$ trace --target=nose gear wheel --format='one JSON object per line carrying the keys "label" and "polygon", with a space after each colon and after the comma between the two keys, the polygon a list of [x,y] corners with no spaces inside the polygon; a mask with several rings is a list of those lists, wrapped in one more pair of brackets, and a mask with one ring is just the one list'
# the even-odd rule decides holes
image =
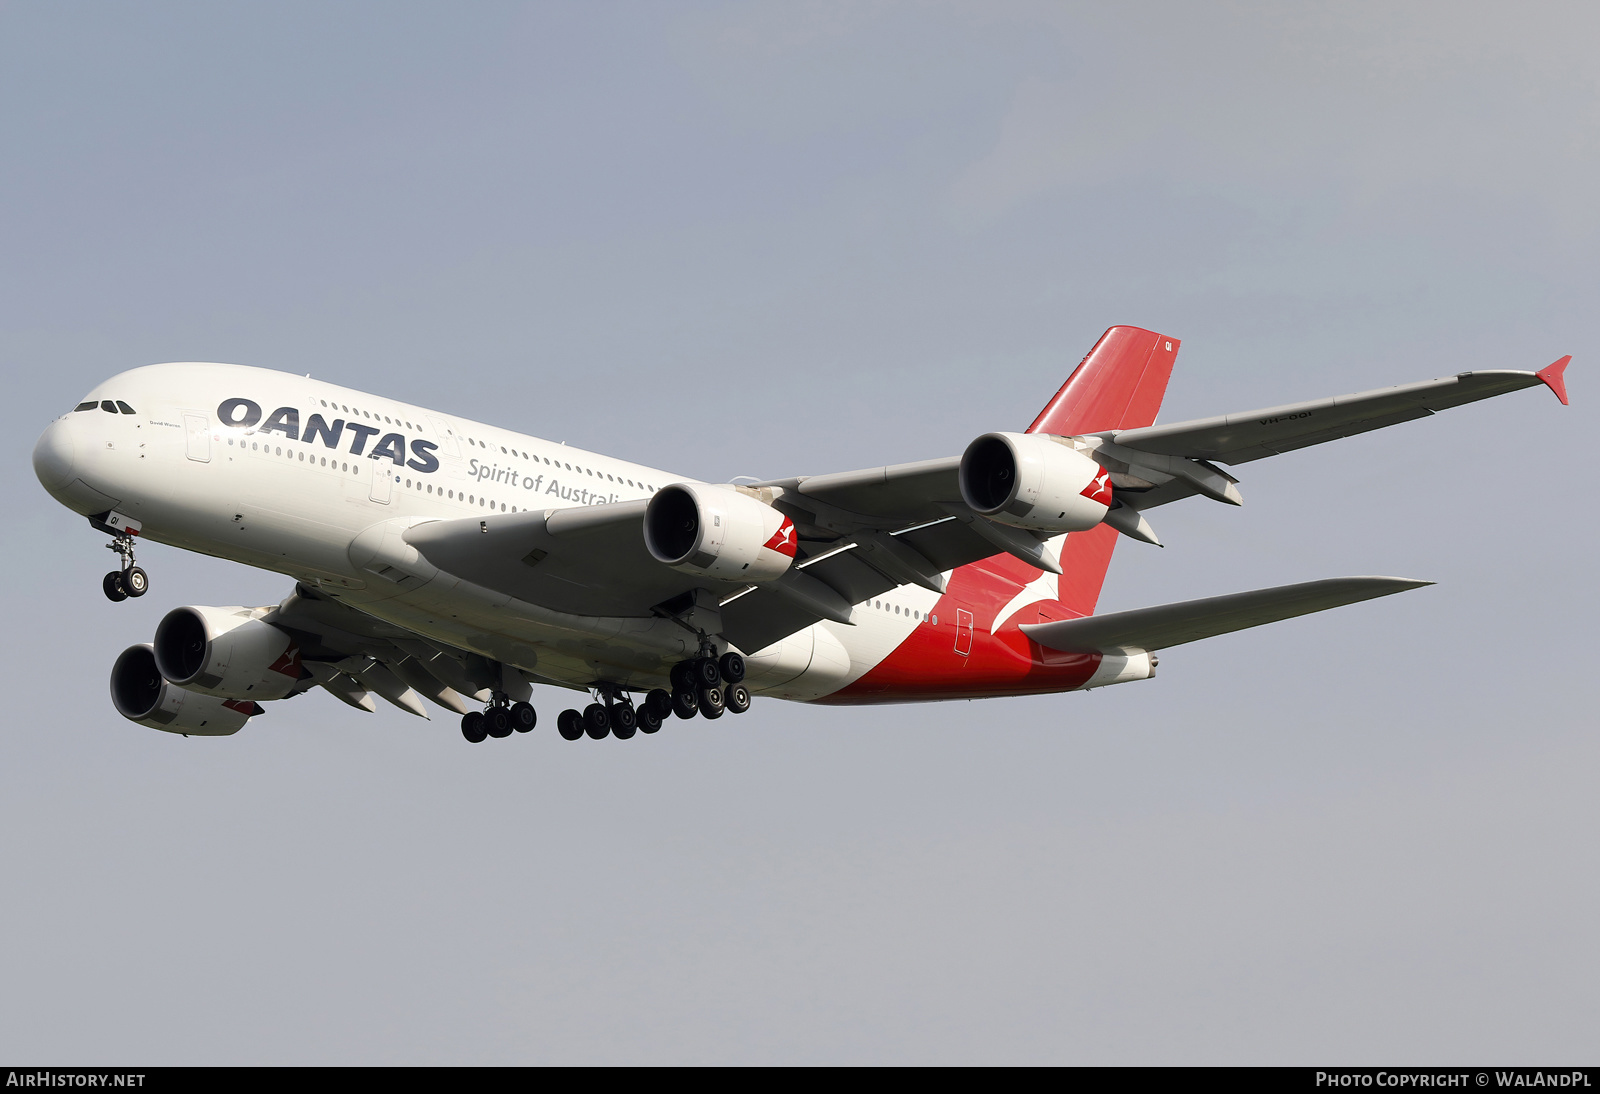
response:
{"label": "nose gear wheel", "polygon": [[142,596],[148,591],[149,581],[147,573],[135,564],[134,551],[134,537],[126,532],[116,536],[105,546],[118,554],[121,561],[121,568],[107,573],[103,579],[102,588],[107,598],[114,602]]}

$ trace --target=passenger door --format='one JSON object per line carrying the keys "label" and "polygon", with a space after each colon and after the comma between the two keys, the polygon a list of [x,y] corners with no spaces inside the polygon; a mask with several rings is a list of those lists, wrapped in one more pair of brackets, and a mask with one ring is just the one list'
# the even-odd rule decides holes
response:
{"label": "passenger door", "polygon": [[186,453],[189,460],[205,463],[210,463],[210,442],[209,419],[205,414],[184,413],[187,449]]}
{"label": "passenger door", "polygon": [[394,483],[397,478],[387,461],[372,461],[371,481],[369,492],[369,500],[383,504],[389,504]]}

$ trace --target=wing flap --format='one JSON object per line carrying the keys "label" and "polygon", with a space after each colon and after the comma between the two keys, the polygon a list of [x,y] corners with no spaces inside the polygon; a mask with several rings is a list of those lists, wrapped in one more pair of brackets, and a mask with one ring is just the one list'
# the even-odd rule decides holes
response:
{"label": "wing flap", "polygon": [[1363,576],[1327,579],[1077,619],[1022,625],[1021,630],[1033,641],[1049,649],[1065,652],[1109,652],[1123,650],[1156,650],[1426,586],[1433,582],[1392,577]]}

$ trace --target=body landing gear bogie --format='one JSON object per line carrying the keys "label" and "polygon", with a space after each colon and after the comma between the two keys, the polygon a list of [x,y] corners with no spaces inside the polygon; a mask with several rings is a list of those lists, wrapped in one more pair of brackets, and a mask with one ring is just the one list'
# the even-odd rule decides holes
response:
{"label": "body landing gear bogie", "polygon": [[511,736],[513,732],[526,733],[533,729],[537,721],[537,715],[531,704],[524,702],[513,703],[503,692],[495,692],[483,712],[469,712],[462,717],[461,726],[463,737],[471,743],[480,743],[489,737],[503,739]]}
{"label": "body landing gear bogie", "polygon": [[672,713],[684,719],[700,716],[710,719],[720,718],[724,712],[740,714],[748,710],[751,702],[750,692],[742,682],[747,674],[744,658],[738,652],[728,651],[719,658],[707,649],[700,657],[676,663],[669,674],[674,689],[668,698]]}
{"label": "body landing gear bogie", "polygon": [[627,691],[620,685],[605,680],[592,685],[597,700],[582,710],[570,709],[562,712],[557,721],[559,733],[566,740],[575,741],[586,735],[597,740],[612,737],[619,740],[629,740],[638,733],[653,734],[660,730],[664,718],[672,712],[673,696],[661,689],[653,690],[636,706]]}

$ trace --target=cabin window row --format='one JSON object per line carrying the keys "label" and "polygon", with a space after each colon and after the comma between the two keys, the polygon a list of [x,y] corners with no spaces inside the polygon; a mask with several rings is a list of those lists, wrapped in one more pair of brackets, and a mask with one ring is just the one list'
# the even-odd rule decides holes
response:
{"label": "cabin window row", "polygon": [[[877,610],[892,611],[896,614],[909,615],[919,621],[923,618],[919,610],[905,609],[892,603],[886,603],[880,600],[868,600],[867,604]],[[930,616],[930,622],[936,623],[936,619]]]}
{"label": "cabin window row", "polygon": [[[432,485],[406,478],[405,487],[432,494],[436,493],[446,496],[447,500],[459,500],[505,512],[521,512],[517,507],[442,487],[436,488]],[[249,442],[250,451],[259,451],[266,455],[285,456],[282,446],[262,445],[258,442]],[[335,460],[332,466],[336,470],[359,473],[359,464],[353,465]],[[287,458],[307,462],[305,452],[296,453],[292,448],[287,454]],[[313,465],[330,466],[326,457],[320,458],[313,456],[310,461]],[[242,449],[247,443],[241,439],[238,443]],[[231,446],[236,442],[230,437],[227,442]]]}
{"label": "cabin window row", "polygon": [[423,427],[399,418],[392,419],[388,416],[359,409],[353,409],[349,406],[337,403],[330,404],[327,400],[318,400],[324,408],[341,410],[346,413],[357,414],[372,420],[381,420],[388,424],[399,425],[403,424],[406,428],[415,431],[421,431]]}
{"label": "cabin window row", "polygon": [[[501,454],[516,455],[526,460],[589,475],[598,478],[604,478],[609,481],[638,489],[655,490],[653,486],[647,484],[582,467],[536,455],[531,455],[524,451],[498,446]],[[496,446],[491,443],[478,440],[471,437],[464,437],[468,444],[493,451]]]}
{"label": "cabin window row", "polygon": [[[263,445],[258,442],[247,442],[242,439],[237,441],[239,448],[259,451],[264,455],[286,456],[290,460],[297,459],[301,462],[309,462],[314,466],[330,467],[343,472],[359,473],[359,464],[352,464],[335,460],[331,464],[327,458],[313,456],[308,460],[305,452],[291,449],[286,453],[282,447],[269,444]],[[227,442],[230,447],[235,444],[234,438],[230,437]]]}
{"label": "cabin window row", "polygon": [[434,494],[447,500],[459,501],[502,512],[514,513],[528,510],[520,509],[516,506],[445,487],[407,478],[403,481],[406,488],[429,494]]}

